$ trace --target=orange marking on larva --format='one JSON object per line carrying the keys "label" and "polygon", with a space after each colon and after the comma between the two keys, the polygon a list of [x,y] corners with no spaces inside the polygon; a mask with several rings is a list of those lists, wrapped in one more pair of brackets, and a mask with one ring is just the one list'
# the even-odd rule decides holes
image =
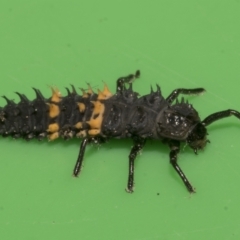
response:
{"label": "orange marking on larva", "polygon": [[[95,134],[99,134],[100,132],[101,127],[103,119],[104,109],[105,111],[105,105],[100,102],[101,101],[92,101],[93,105],[94,105],[94,109],[93,110],[92,115],[89,121],[85,122],[90,126],[91,129],[88,132],[88,134],[93,135],[91,131],[92,130],[98,130],[94,132],[99,132]],[[96,116],[97,114],[97,118]]]}
{"label": "orange marking on larva", "polygon": [[79,110],[82,114],[84,112],[86,107],[85,106],[83,103],[77,103],[79,108]]}
{"label": "orange marking on larva", "polygon": [[92,119],[94,115],[97,114],[103,114],[103,113],[105,109],[104,103],[103,105],[100,101],[91,101],[92,104],[93,102],[94,107],[92,115]]}
{"label": "orange marking on larva", "polygon": [[96,119],[92,119],[91,117],[91,120],[86,122],[88,125],[89,123],[90,128],[93,129],[97,129],[95,128],[99,129],[101,127],[102,121],[102,117],[98,116]]}
{"label": "orange marking on larva", "polygon": [[49,106],[49,114],[50,118],[54,118],[58,116],[60,113],[60,111],[59,106],[53,103],[48,104]]}
{"label": "orange marking on larva", "polygon": [[80,129],[82,129],[82,122],[77,122],[79,123],[75,124],[75,128]]}
{"label": "orange marking on larva", "polygon": [[50,141],[52,141],[58,138],[59,136],[59,132],[55,132],[53,133],[48,135],[49,142]]}
{"label": "orange marking on larva", "polygon": [[57,132],[59,129],[59,125],[56,123],[52,123],[54,124],[50,124],[48,127],[47,131],[53,133],[53,132]]}
{"label": "orange marking on larva", "polygon": [[96,99],[101,100],[105,100],[106,99],[104,93],[103,95],[103,91],[102,93],[98,88],[98,98]]}
{"label": "orange marking on larva", "polygon": [[100,130],[98,129],[92,129],[88,131],[88,133],[90,136],[94,136],[100,133]]}
{"label": "orange marking on larva", "polygon": [[109,98],[113,95],[109,90],[106,84],[105,83],[103,91],[98,90],[98,100],[105,100]]}
{"label": "orange marking on larva", "polygon": [[87,92],[82,88],[79,89],[82,91],[82,97],[84,98],[88,98],[89,96]]}
{"label": "orange marking on larva", "polygon": [[57,89],[59,88],[55,88],[51,87],[52,91],[52,95],[51,100],[53,102],[60,102],[61,100],[61,94],[59,90]]}
{"label": "orange marking on larva", "polygon": [[107,85],[105,83],[104,85],[103,94],[105,95],[107,99],[113,95],[110,91]]}
{"label": "orange marking on larva", "polygon": [[94,93],[89,83],[88,85],[88,94],[92,95]]}

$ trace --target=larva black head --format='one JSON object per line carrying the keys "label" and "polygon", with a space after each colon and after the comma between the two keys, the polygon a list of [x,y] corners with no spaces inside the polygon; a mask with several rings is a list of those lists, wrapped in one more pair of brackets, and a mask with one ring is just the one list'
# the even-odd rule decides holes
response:
{"label": "larva black head", "polygon": [[198,142],[206,136],[206,129],[204,133],[204,131],[198,124],[200,120],[198,113],[193,107],[182,99],[180,104],[177,100],[175,105],[169,106],[159,113],[157,119],[157,133],[160,138],[164,138],[182,141],[187,141],[191,148],[197,149],[201,148],[205,144]]}
{"label": "larva black head", "polygon": [[207,140],[207,131],[204,125],[200,122],[198,122],[190,132],[187,138],[187,142],[189,146],[193,149],[196,154],[197,154],[197,150],[202,149],[205,147],[207,142],[209,142],[209,140]]}

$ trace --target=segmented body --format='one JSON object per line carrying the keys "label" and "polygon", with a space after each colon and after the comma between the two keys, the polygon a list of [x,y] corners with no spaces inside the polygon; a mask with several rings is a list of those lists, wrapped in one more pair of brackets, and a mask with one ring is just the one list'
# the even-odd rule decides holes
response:
{"label": "segmented body", "polygon": [[98,142],[103,143],[106,139],[117,138],[129,138],[133,139],[134,145],[131,150],[129,157],[129,169],[127,189],[128,192],[133,192],[134,180],[134,161],[138,153],[144,146],[148,138],[159,140],[170,146],[170,162],[183,181],[189,192],[194,192],[194,189],[177,163],[177,156],[180,150],[180,143],[185,142],[197,153],[198,149],[203,149],[208,141],[206,126],[219,119],[233,115],[240,119],[240,113],[230,109],[212,114],[201,121],[197,111],[188,102],[183,99],[180,103],[177,99],[179,94],[193,94],[197,95],[206,91],[202,88],[190,89],[175,89],[166,99],[162,95],[158,84],[156,92],[151,88],[150,94],[139,97],[138,93],[132,91],[132,81],[140,75],[139,70],[135,73],[118,79],[117,84],[116,93],[112,94],[105,83],[103,91],[94,92],[90,86],[87,91],[82,90],[82,95],[78,95],[74,87],[72,85],[72,92],[67,89],[68,95],[63,97],[56,88],[52,88],[52,96],[48,99],[44,98],[38,89],[33,88],[36,94],[36,98],[30,102],[24,94],[17,93],[20,98],[20,102],[16,103],[4,96],[4,98],[7,102],[6,106],[0,108],[0,135],[5,137],[10,136],[14,138],[23,138],[29,140],[36,138],[40,140],[46,137],[51,140],[61,137],[65,139],[76,137],[83,139],[81,145],[77,161],[73,172],[74,176],[78,175],[81,169],[86,146],[91,142]]}
{"label": "segmented body", "polygon": [[100,136],[106,138],[128,138],[133,136],[137,136],[147,138],[158,138],[155,127],[157,115],[169,105],[161,94],[159,87],[156,92],[152,92],[146,96],[138,97],[138,94],[130,88],[113,95],[105,84],[103,91],[93,92],[90,85],[88,91],[83,91],[83,95],[78,95],[74,87],[71,92],[68,89],[68,95],[63,98],[57,88],[52,88],[52,95],[49,99],[45,99],[39,90],[34,89],[37,98],[32,101],[28,100],[25,95],[18,93],[21,102],[17,103],[4,97],[7,101],[7,105],[0,109],[0,134],[4,136],[11,136],[15,138],[21,137],[29,140],[33,138],[41,139],[46,136],[51,140],[61,137],[68,139],[74,137],[78,137],[82,138],[87,136],[92,137]]}

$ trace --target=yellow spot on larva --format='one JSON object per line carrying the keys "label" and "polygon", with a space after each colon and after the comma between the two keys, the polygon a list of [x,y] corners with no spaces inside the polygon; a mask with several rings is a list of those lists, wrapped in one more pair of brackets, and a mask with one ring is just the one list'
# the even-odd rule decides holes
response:
{"label": "yellow spot on larva", "polygon": [[104,96],[103,92],[101,92],[98,88],[98,98],[96,99],[100,100],[104,100],[105,98],[105,94]]}
{"label": "yellow spot on larva", "polygon": [[51,90],[52,88],[52,94],[51,101],[54,102],[60,102],[61,100],[61,94],[59,90],[57,89],[59,88],[53,88],[52,86]]}
{"label": "yellow spot on larva", "polygon": [[99,116],[95,119],[90,118],[92,119],[91,120],[86,122],[88,125],[89,123],[90,128],[93,129],[97,129],[95,128],[99,129],[101,126],[102,122],[102,118],[103,117]]}
{"label": "yellow spot on larva", "polygon": [[92,118],[93,118],[94,115],[99,114],[103,114],[105,109],[104,103],[103,105],[100,101],[91,101],[92,104],[93,102],[94,107],[92,115],[91,119]]}
{"label": "yellow spot on larva", "polygon": [[75,128],[80,129],[82,128],[82,122],[77,122],[79,123],[75,124]]}
{"label": "yellow spot on larva", "polygon": [[88,94],[92,95],[94,93],[89,83],[88,85]]}
{"label": "yellow spot on larva", "polygon": [[104,109],[105,111],[105,105],[99,101],[92,101],[93,105],[94,105],[94,109],[93,110],[92,115],[89,121],[85,122],[90,126],[91,129],[88,132],[89,135],[93,136],[99,134],[101,131],[101,127],[103,119]]}
{"label": "yellow spot on larva", "polygon": [[54,118],[58,116],[60,112],[59,106],[53,103],[48,104],[49,106],[49,114],[50,118]]}
{"label": "yellow spot on larva", "polygon": [[49,135],[48,136],[49,141],[52,141],[58,138],[59,136],[59,132],[55,132]]}
{"label": "yellow spot on larva", "polygon": [[111,97],[112,95],[112,94],[109,90],[106,84],[105,83],[103,91],[98,90],[98,100],[105,100]]}
{"label": "yellow spot on larva", "polygon": [[79,108],[79,110],[81,113],[84,112],[86,107],[85,106],[83,103],[77,103]]}
{"label": "yellow spot on larva", "polygon": [[103,94],[108,98],[112,96],[113,95],[110,91],[107,85],[105,83],[104,87]]}
{"label": "yellow spot on larva", "polygon": [[98,129],[92,129],[88,131],[88,133],[90,136],[94,136],[100,133],[100,130]]}
{"label": "yellow spot on larva", "polygon": [[56,132],[59,130],[59,125],[56,123],[51,124],[49,125],[47,131],[49,132],[53,132],[51,133]]}
{"label": "yellow spot on larva", "polygon": [[82,88],[80,89],[82,92],[82,97],[84,98],[88,98],[89,96],[87,92],[83,89]]}

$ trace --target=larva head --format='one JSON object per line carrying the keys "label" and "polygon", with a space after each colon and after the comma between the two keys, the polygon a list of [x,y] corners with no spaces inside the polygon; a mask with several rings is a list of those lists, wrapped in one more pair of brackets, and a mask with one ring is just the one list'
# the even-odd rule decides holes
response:
{"label": "larva head", "polygon": [[186,141],[190,147],[194,149],[195,153],[199,149],[203,149],[207,142],[206,138],[207,132],[205,128],[201,123],[198,113],[193,107],[182,99],[182,101],[180,104],[178,101],[173,105],[168,107],[159,113],[157,119],[157,135],[161,138],[171,139],[181,141]]}
{"label": "larva head", "polygon": [[193,149],[196,154],[197,154],[197,150],[202,149],[205,147],[207,142],[209,142],[209,140],[207,140],[207,131],[204,125],[200,122],[198,123],[197,123],[189,133],[188,137],[187,138],[187,142],[189,146]]}

